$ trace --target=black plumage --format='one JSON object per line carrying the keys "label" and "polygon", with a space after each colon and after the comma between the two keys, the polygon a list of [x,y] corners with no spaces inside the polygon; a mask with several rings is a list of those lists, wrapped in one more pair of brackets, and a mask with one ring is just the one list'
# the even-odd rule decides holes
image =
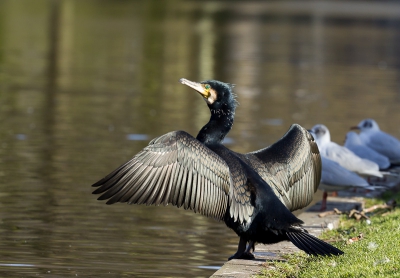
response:
{"label": "black plumage", "polygon": [[222,145],[222,141],[233,125],[236,104],[231,85],[219,81],[211,80],[198,83],[181,78],[180,82],[194,89],[202,95],[209,107],[211,114],[210,120],[200,131],[196,138],[183,131],[170,132],[151,141],[149,145],[127,162],[93,185],[98,188],[92,193],[97,194],[102,193],[98,200],[108,199],[107,204],[118,202],[126,202],[130,204],[165,205],[169,204],[198,212],[204,215],[225,221],[226,225],[234,230],[240,238],[238,250],[231,258],[251,258],[255,243],[268,244],[288,240],[307,253],[315,255],[340,255],[342,251],[310,235],[301,227],[302,221],[293,215],[291,211],[308,206],[318,186],[321,174],[321,160],[317,146],[312,137],[305,129],[296,124],[292,125],[287,133],[277,142],[269,147],[252,153],[242,154],[234,152]]}

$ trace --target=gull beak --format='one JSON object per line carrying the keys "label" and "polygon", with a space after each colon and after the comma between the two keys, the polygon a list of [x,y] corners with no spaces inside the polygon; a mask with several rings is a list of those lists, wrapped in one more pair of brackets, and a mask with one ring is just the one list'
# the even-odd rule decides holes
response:
{"label": "gull beak", "polygon": [[360,127],[356,126],[352,126],[351,128],[350,126],[350,130],[360,130]]}

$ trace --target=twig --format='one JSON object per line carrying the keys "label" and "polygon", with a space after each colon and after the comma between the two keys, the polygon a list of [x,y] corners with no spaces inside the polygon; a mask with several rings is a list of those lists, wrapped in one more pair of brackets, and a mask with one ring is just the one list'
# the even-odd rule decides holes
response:
{"label": "twig", "polygon": [[386,204],[383,204],[379,205],[375,205],[369,208],[363,210],[364,213],[369,213],[379,209],[392,209],[393,207]]}
{"label": "twig", "polygon": [[356,220],[365,219],[369,219],[369,218],[366,214],[366,213],[370,213],[375,211],[378,210],[389,210],[389,211],[382,214],[382,216],[386,216],[390,211],[396,207],[396,202],[395,200],[391,200],[386,203],[387,204],[375,205],[366,209],[364,209],[360,211],[356,209],[352,209],[351,211],[341,211],[335,207],[333,211],[328,211],[318,214],[319,218],[325,217],[331,215],[340,215],[344,214],[348,215],[349,218],[355,218]]}
{"label": "twig", "polygon": [[327,211],[319,214],[317,215],[321,218],[331,215],[335,215],[348,214],[346,213],[341,211],[336,208],[333,208],[335,209],[331,211]]}

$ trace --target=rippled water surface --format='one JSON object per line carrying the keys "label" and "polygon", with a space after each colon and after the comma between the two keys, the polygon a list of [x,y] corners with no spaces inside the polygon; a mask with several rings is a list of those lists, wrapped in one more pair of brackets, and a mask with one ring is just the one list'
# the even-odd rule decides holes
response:
{"label": "rippled water surface", "polygon": [[222,223],[185,210],[168,207],[129,206],[124,204],[106,205],[91,194],[91,185],[147,145],[150,139],[173,130],[185,130],[194,135],[208,119],[209,112],[202,98],[177,81],[182,77],[194,80],[217,79],[236,84],[239,103],[235,124],[226,143],[236,151],[245,152],[267,146],[280,138],[292,123],[296,122],[308,128],[322,122],[330,128],[333,140],[342,143],[347,129],[367,117],[375,118],[382,129],[400,138],[400,62],[399,58],[400,40],[400,5],[390,2],[357,2],[291,3],[184,1],[52,1],[2,0],[0,7],[0,277],[208,277],[236,251],[237,236]]}

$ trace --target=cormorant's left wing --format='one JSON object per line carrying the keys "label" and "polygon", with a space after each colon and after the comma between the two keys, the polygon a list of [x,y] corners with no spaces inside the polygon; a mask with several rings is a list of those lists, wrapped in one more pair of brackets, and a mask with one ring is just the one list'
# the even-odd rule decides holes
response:
{"label": "cormorant's left wing", "polygon": [[245,159],[268,184],[272,187],[276,194],[286,206],[291,211],[305,207],[311,202],[313,195],[317,189],[321,178],[321,160],[319,151],[317,145],[312,136],[306,129],[297,124],[293,124],[285,135],[278,141],[269,147],[253,152],[244,155]]}

